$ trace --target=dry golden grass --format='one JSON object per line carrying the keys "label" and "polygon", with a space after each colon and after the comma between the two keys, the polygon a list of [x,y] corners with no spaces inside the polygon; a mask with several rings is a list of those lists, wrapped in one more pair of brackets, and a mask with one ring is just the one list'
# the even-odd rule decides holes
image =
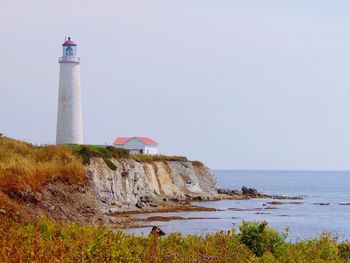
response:
{"label": "dry golden grass", "polygon": [[4,137],[0,138],[0,208],[11,204],[11,201],[8,197],[12,199],[19,197],[25,192],[35,192],[40,191],[41,187],[47,183],[52,181],[59,180],[64,182],[81,184],[85,183],[86,179],[83,163],[81,159],[75,155],[68,149],[62,146],[45,146],[39,147],[23,142]]}

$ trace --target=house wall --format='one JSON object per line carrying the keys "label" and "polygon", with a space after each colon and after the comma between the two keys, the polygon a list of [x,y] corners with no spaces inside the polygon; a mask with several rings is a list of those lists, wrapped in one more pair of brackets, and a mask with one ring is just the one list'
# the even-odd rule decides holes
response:
{"label": "house wall", "polygon": [[155,155],[158,154],[158,148],[157,146],[147,145],[146,145],[144,149],[144,153],[147,154]]}
{"label": "house wall", "polygon": [[145,144],[139,140],[135,138],[132,138],[123,145],[125,149],[132,150],[136,149],[140,149],[144,150]]}

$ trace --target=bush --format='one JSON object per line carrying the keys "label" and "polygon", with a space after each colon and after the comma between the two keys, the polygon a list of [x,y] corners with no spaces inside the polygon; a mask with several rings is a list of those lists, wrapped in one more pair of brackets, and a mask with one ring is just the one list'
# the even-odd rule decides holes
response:
{"label": "bush", "polygon": [[348,242],[343,242],[338,245],[339,253],[341,257],[342,258],[348,260],[350,260],[350,243]]}
{"label": "bush", "polygon": [[254,223],[243,221],[242,225],[239,227],[240,233],[238,236],[241,243],[245,244],[254,254],[258,256],[262,256],[266,252],[268,251],[272,253],[277,255],[283,247],[285,240],[287,236],[287,233],[283,234],[269,228],[266,221],[260,222],[252,222]]}
{"label": "bush", "polygon": [[201,162],[197,160],[193,161],[191,161],[192,165],[196,167],[201,167],[205,165]]}
{"label": "bush", "polygon": [[[0,262],[234,262],[348,262],[349,243],[336,244],[335,240],[325,234],[315,239],[290,243],[284,241],[284,235],[270,229],[265,222],[243,223],[241,227],[243,231],[239,235],[233,231],[221,231],[203,236],[191,235],[182,236],[178,233],[173,233],[163,237],[152,235],[138,237],[131,235],[127,235],[121,231],[113,231],[105,227],[78,226],[72,223],[58,223],[48,220],[44,220],[22,224],[14,223],[10,220],[3,220],[0,225]],[[285,248],[276,253],[276,248],[285,245]],[[261,255],[253,254],[252,250],[257,249]],[[279,242],[275,242],[278,235]]]}

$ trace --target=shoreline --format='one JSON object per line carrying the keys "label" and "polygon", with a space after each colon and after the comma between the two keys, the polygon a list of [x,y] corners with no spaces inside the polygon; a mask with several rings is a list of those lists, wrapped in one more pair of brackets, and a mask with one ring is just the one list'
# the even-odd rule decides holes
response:
{"label": "shoreline", "polygon": [[[254,199],[264,199],[287,200],[303,200],[303,198],[299,196],[271,195],[260,193],[255,189],[247,187],[248,191],[243,187],[241,191],[237,190],[218,189],[218,194],[210,199],[200,199],[196,197],[190,200],[172,203],[163,204],[157,207],[153,207],[143,208],[135,210],[107,212],[105,215],[109,220],[109,226],[114,229],[125,229],[151,227],[156,226],[153,224],[144,224],[151,222],[167,222],[175,220],[184,220],[207,219],[219,219],[216,217],[207,218],[201,217],[192,217],[170,216],[157,215],[157,216],[142,217],[138,218],[133,216],[138,215],[161,214],[173,213],[188,212],[205,212],[226,211],[220,209],[207,207],[199,205],[193,205],[194,202],[202,203],[203,202],[211,202],[225,200],[238,200],[240,201]],[[228,210],[237,211],[241,211],[245,209],[231,208]],[[276,204],[285,204],[282,202],[276,202]],[[300,202],[288,202],[291,203],[302,203]],[[121,223],[120,219],[124,220]],[[116,222],[115,219],[119,219]]]}

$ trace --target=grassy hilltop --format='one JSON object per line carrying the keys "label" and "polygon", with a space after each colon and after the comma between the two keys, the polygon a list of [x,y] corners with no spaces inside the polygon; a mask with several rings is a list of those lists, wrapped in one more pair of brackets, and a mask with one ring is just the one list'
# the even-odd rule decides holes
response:
{"label": "grassy hilltop", "polygon": [[[44,146],[40,147],[8,138],[2,137],[0,143],[0,262],[350,262],[350,242],[337,242],[336,238],[326,234],[314,239],[292,243],[286,241],[286,234],[275,231],[269,228],[265,222],[257,222],[253,223],[243,222],[238,232],[230,231],[203,236],[173,234],[163,237],[152,235],[144,237],[129,236],[121,232],[114,232],[106,227],[98,227],[78,225],[74,223],[57,221],[50,219],[45,219],[45,215],[35,214],[33,210],[39,210],[40,203],[37,196],[49,183],[56,182],[77,187],[88,187],[85,173],[84,164],[89,162],[91,157],[98,156],[104,159],[111,169],[115,169],[110,158],[131,158],[139,162],[168,161],[172,160],[185,161],[185,157],[146,156],[142,155],[129,155],[126,151],[119,149],[91,146]],[[193,162],[193,165],[203,165],[199,162]]]}

